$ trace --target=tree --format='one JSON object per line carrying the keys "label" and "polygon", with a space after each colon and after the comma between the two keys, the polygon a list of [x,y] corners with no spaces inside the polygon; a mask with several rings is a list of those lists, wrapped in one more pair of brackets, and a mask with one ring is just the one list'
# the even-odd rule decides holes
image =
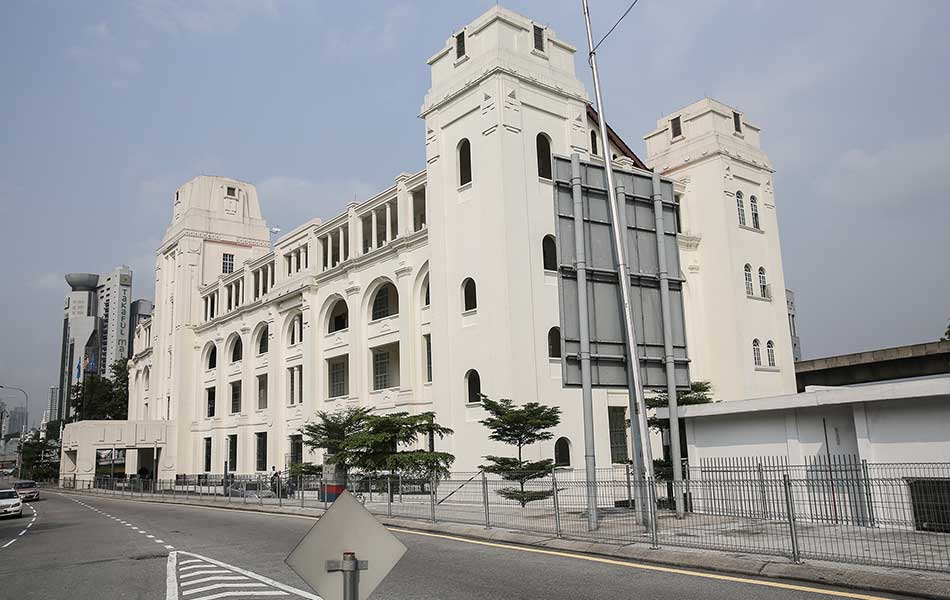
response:
{"label": "tree", "polygon": [[[452,454],[436,451],[434,447],[435,437],[442,439],[454,431],[436,423],[434,413],[428,412],[412,415],[406,412],[384,415],[368,415],[365,428],[347,439],[345,449],[352,457],[352,464],[364,473],[377,473],[381,471],[404,474],[413,477],[446,477],[455,458]],[[421,438],[428,441],[426,449],[412,448]]]}
{"label": "tree", "polygon": [[[676,393],[678,406],[684,406],[709,403],[713,401],[710,396],[711,390],[711,383],[707,381],[692,382],[689,390]],[[672,463],[668,455],[658,459],[654,459],[654,476],[661,480],[671,480],[673,476]],[[660,393],[645,399],[646,408],[667,408],[669,404],[667,393]],[[662,419],[651,415],[648,420],[649,428],[661,433],[670,428],[669,419]]]}
{"label": "tree", "polygon": [[[412,476],[445,476],[454,460],[453,454],[434,451],[434,440],[451,434],[452,430],[436,424],[434,413],[428,412],[414,415],[404,412],[374,416],[369,408],[349,408],[333,413],[322,411],[316,413],[316,420],[307,423],[301,430],[306,446],[326,450],[325,462],[336,467],[340,479],[344,480],[351,468],[367,474],[384,471]],[[411,448],[421,437],[429,440],[428,449]]]}
{"label": "tree", "polygon": [[70,397],[70,402],[74,420],[125,420],[128,416],[128,377],[127,362],[123,360],[118,360],[110,367],[111,379],[92,373],[86,373],[81,382],[74,385],[71,390]]}
{"label": "tree", "polygon": [[352,457],[345,447],[348,438],[364,429],[366,420],[371,412],[370,408],[357,408],[351,407],[335,412],[317,411],[316,420],[307,422],[301,430],[304,444],[312,449],[323,449],[325,453],[325,462],[334,465],[344,481],[351,466]]}
{"label": "tree", "polygon": [[38,435],[20,441],[19,446],[23,476],[35,479],[49,479],[54,478],[58,475],[59,467],[59,446],[52,440],[38,439]]}
{"label": "tree", "polygon": [[944,334],[941,339],[941,341],[950,341],[950,322],[948,322],[948,324]]}
{"label": "tree", "polygon": [[551,473],[553,466],[553,459],[545,459],[538,461],[526,461],[523,457],[523,448],[538,442],[552,439],[553,433],[548,430],[560,424],[560,409],[531,402],[516,408],[511,399],[492,400],[482,394],[482,404],[490,416],[480,422],[492,431],[488,438],[517,447],[517,458],[488,455],[484,457],[489,463],[480,467],[483,471],[500,475],[504,480],[517,483],[518,487],[508,487],[500,489],[496,492],[504,498],[517,501],[523,508],[530,502],[546,499],[553,494],[553,490],[525,490],[526,482],[541,478]]}

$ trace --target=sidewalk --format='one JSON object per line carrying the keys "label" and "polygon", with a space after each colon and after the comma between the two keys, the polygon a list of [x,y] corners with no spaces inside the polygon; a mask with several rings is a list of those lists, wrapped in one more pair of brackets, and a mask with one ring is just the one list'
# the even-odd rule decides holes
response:
{"label": "sidewalk", "polygon": [[[681,548],[652,549],[646,544],[613,544],[572,540],[493,527],[488,529],[482,526],[377,515],[378,520],[389,527],[449,535],[474,540],[591,554],[647,564],[679,567],[765,578],[778,578],[871,591],[945,600],[950,600],[950,573],[942,573],[836,563],[812,560],[797,564],[779,557]],[[302,508],[298,506],[215,502],[199,499],[156,497],[149,494],[133,498],[92,493],[56,488],[56,492],[121,500],[208,507],[230,510],[306,516],[317,519],[324,512],[322,508]]]}

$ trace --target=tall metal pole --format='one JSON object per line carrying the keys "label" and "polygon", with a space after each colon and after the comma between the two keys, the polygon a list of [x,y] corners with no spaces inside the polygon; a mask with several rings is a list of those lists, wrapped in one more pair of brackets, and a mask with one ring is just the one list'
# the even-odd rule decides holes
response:
{"label": "tall metal pole", "polygon": [[606,117],[602,97],[591,28],[588,1],[582,0],[589,48],[589,63],[591,67],[599,122],[600,136],[604,158],[615,250],[617,257],[617,270],[621,280],[620,284],[628,359],[628,393],[630,397],[630,424],[634,458],[634,464],[640,479],[645,478],[652,479],[653,475],[652,457],[649,444],[649,438],[639,365],[639,359],[632,316],[632,301],[626,257],[626,233],[621,227],[620,207],[618,205],[609,149]]}
{"label": "tall metal pole", "polygon": [[670,418],[670,453],[673,472],[675,505],[677,518],[684,517],[684,505],[682,485],[683,480],[678,413],[678,403],[675,376],[675,358],[673,353],[672,324],[668,269],[667,264],[663,204],[662,200],[660,174],[654,171],[652,179],[658,265],[664,345],[664,358],[667,382],[667,393]]}
{"label": "tall metal pole", "polygon": [[581,366],[583,422],[585,451],[586,501],[589,531],[597,529],[596,468],[593,417],[592,382],[590,359],[590,344],[587,287],[586,246],[584,238],[584,229],[582,193],[579,156],[571,154],[571,180],[573,204],[575,255],[575,267],[577,279],[579,323],[579,355]]}

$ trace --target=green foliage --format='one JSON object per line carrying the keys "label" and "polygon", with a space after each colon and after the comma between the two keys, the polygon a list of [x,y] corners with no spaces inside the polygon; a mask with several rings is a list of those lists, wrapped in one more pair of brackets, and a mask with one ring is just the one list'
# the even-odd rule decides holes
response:
{"label": "green foliage", "polygon": [[[709,403],[713,401],[710,395],[712,389],[710,382],[703,381],[699,382],[692,382],[689,391],[677,393],[677,400],[678,406],[683,406]],[[668,407],[668,395],[665,393],[660,393],[645,399],[646,408],[651,408]],[[669,420],[655,417],[648,417],[648,423],[649,427],[657,431],[669,428]]]}
{"label": "green foliage", "polygon": [[59,467],[59,446],[54,440],[30,439],[20,441],[19,450],[21,457],[23,478],[46,479],[54,478],[58,475]]}
{"label": "green foliage", "polygon": [[382,415],[374,415],[366,408],[352,408],[334,413],[320,412],[316,414],[317,419],[306,424],[302,430],[307,447],[324,449],[327,453],[325,462],[335,465],[343,477],[352,469],[369,474],[381,472],[400,473],[413,477],[446,476],[455,457],[448,453],[435,451],[433,447],[424,450],[412,448],[421,439],[429,440],[440,439],[453,433],[451,429],[437,425],[432,411],[415,415],[404,412]]}
{"label": "green foliage", "polygon": [[950,341],[950,322],[948,322],[948,324],[944,334],[941,339],[941,341]]}
{"label": "green foliage", "polygon": [[517,458],[489,455],[484,457],[489,463],[481,466],[482,471],[498,474],[507,481],[517,483],[518,487],[505,487],[496,492],[506,499],[517,501],[523,507],[531,502],[548,498],[554,493],[550,490],[525,490],[526,482],[547,476],[553,469],[553,460],[527,461],[523,459],[523,448],[535,443],[551,439],[554,434],[548,430],[560,424],[560,409],[556,407],[548,407],[532,401],[517,408],[510,399],[492,400],[482,394],[481,398],[483,406],[490,415],[480,422],[491,430],[488,438],[517,447]]}
{"label": "green foliage", "polygon": [[62,421],[58,420],[48,422],[46,426],[46,438],[49,440],[59,440],[62,425]]}
{"label": "green foliage", "polygon": [[289,472],[292,477],[303,476],[323,476],[323,465],[308,463],[294,463],[290,465]]}
{"label": "green foliage", "polygon": [[70,395],[70,402],[74,420],[125,420],[128,416],[128,379],[127,362],[123,360],[118,360],[110,367],[111,377],[109,378],[90,373],[84,375],[82,382],[76,384],[72,387]]}

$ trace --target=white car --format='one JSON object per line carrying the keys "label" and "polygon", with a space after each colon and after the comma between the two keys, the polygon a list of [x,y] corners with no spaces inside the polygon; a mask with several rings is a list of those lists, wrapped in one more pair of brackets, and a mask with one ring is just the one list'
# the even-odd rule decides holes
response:
{"label": "white car", "polygon": [[0,489],[0,517],[13,516],[18,518],[22,516],[22,501],[16,490],[12,489]]}

